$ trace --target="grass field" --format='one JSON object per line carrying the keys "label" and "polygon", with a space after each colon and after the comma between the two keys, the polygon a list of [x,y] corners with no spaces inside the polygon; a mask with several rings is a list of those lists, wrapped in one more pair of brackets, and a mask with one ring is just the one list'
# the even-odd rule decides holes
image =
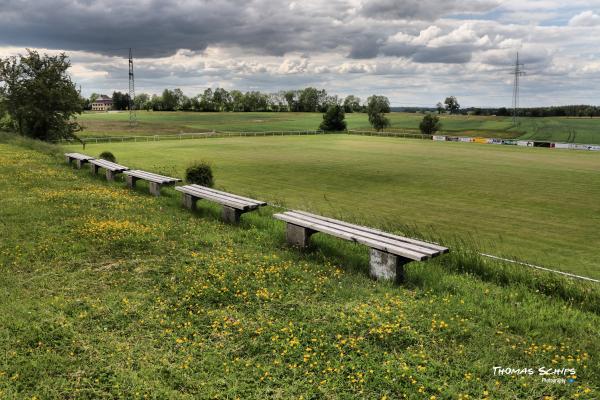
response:
{"label": "grass field", "polygon": [[[82,133],[82,137],[170,134],[209,131],[268,131],[313,130],[317,129],[322,119],[322,113],[223,113],[165,112],[147,112],[139,111],[137,115],[139,123],[138,128],[130,129],[128,123],[128,113],[85,113],[79,119],[86,129]],[[521,125],[516,129],[512,127],[512,119],[507,117],[467,116],[455,116],[441,115],[442,130],[450,134],[474,136],[533,139],[592,144],[600,143],[600,119],[580,118],[521,118]],[[417,131],[423,114],[401,113],[390,113],[389,117],[391,121],[391,129],[407,129]],[[371,129],[365,113],[346,114],[348,129]]]}
{"label": "grass field", "polygon": [[[120,181],[112,184],[66,166],[56,148],[23,141],[0,143],[0,328],[0,399],[193,398],[265,399],[312,398],[420,399],[597,398],[600,392],[599,291],[590,287],[528,271],[529,283],[501,278],[497,283],[454,271],[453,266],[466,267],[484,262],[464,255],[459,247],[432,262],[409,265],[406,286],[370,281],[366,272],[366,248],[316,234],[313,247],[304,253],[284,245],[283,225],[271,218],[272,207],[244,215],[241,226],[228,226],[218,222],[218,207],[205,204],[195,214],[182,209],[175,191],[167,188],[159,199],[148,195],[145,186],[130,192]],[[553,200],[540,195],[542,172],[580,173],[582,182],[596,162],[587,155],[547,160],[541,151],[490,153],[482,145],[479,155],[463,158],[464,148],[428,145],[429,158],[416,158],[422,143],[339,136],[320,142],[305,138],[207,140],[201,143],[162,142],[137,148],[127,145],[112,148],[121,161],[171,172],[165,161],[210,156],[215,162],[218,183],[241,192],[298,198],[326,207],[325,190],[333,193],[332,204],[344,199],[344,210],[354,213],[365,193],[371,192],[372,212],[386,206],[402,209],[410,204],[413,222],[432,209],[457,211],[468,225],[475,218],[461,210],[463,197],[489,199],[494,188],[469,188],[460,172],[485,165],[507,172],[506,185],[514,168],[524,169],[518,188],[502,194],[512,199],[525,197],[511,213],[523,215],[519,208]],[[543,382],[536,369],[576,369],[558,377],[573,378],[573,383],[557,384]],[[534,375],[493,375],[495,367],[534,368]],[[574,184],[563,188],[565,194],[576,199],[584,209],[585,190]],[[387,195],[376,188],[386,181],[394,187],[395,202],[387,203],[378,197]],[[339,152],[356,156],[356,167],[346,165]],[[402,170],[418,160],[417,177]],[[337,182],[346,183],[349,196],[341,196]],[[153,154],[164,156],[160,166],[148,160]],[[488,265],[489,273],[498,273],[502,265]],[[395,174],[381,174],[389,161]],[[543,220],[538,232],[554,229]],[[333,180],[316,179],[321,175],[338,177]],[[272,156],[261,161],[267,148]],[[413,195],[423,204],[414,206]]]}
{"label": "grass field", "polygon": [[93,155],[110,149],[124,165],[181,177],[190,161],[204,159],[213,163],[218,186],[236,193],[286,205],[390,229],[414,229],[426,235],[432,234],[447,242],[466,239],[482,250],[593,277],[600,278],[600,237],[598,228],[600,220],[600,153],[569,151],[424,141],[419,140],[338,135],[320,136],[237,138],[87,145],[86,152]]}

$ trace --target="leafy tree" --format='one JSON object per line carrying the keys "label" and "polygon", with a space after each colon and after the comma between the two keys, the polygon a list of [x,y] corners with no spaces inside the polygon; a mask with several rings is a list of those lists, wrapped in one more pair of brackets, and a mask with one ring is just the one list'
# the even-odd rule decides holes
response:
{"label": "leafy tree", "polygon": [[385,117],[385,113],[390,113],[390,107],[389,100],[386,96],[382,96],[372,95],[367,100],[367,108],[368,118],[370,123],[372,127],[379,131],[389,126],[390,122],[388,118]]}
{"label": "leafy tree", "polygon": [[244,95],[241,91],[237,90],[233,90],[228,94],[230,94],[231,100],[231,111],[243,111],[244,99]]}
{"label": "leafy tree", "polygon": [[299,111],[308,112],[316,112],[319,106],[319,98],[320,94],[318,89],[311,87],[303,89],[300,93],[299,98]]}
{"label": "leafy tree", "polygon": [[360,98],[357,97],[353,95],[350,95],[345,98],[343,104],[345,113],[346,112],[351,113],[355,112],[359,112],[361,111]]}
{"label": "leafy tree", "polygon": [[144,93],[140,93],[135,96],[134,101],[134,106],[136,110],[147,110],[149,107],[150,97],[148,94]]}
{"label": "leafy tree", "polygon": [[346,129],[346,125],[344,108],[338,104],[334,104],[329,106],[329,107],[323,116],[323,120],[318,128],[325,131],[342,131]]}
{"label": "leafy tree", "polygon": [[436,105],[436,107],[438,114],[441,114],[444,109],[444,105],[440,102],[439,101]]}
{"label": "leafy tree", "polygon": [[284,95],[286,101],[288,105],[288,111],[293,112],[301,111],[300,110],[299,95],[299,91],[289,90],[291,91],[286,91]]}
{"label": "leafy tree", "polygon": [[56,56],[40,55],[37,51],[27,50],[27,54],[0,59],[0,109],[4,109],[10,116],[13,124],[20,134],[43,140],[54,140],[64,138],[76,138],[76,133],[83,128],[74,120],[75,114],[81,114],[83,107],[80,95],[67,72],[71,65],[67,55],[63,53]]}
{"label": "leafy tree", "polygon": [[231,97],[227,90],[220,88],[216,88],[213,94],[213,100],[215,111],[225,111],[229,109],[231,101]]}
{"label": "leafy tree", "polygon": [[454,114],[456,113],[460,110],[460,106],[455,96],[451,96],[446,98],[444,102],[446,108],[450,114]]}
{"label": "leafy tree", "polygon": [[112,97],[113,104],[112,106],[114,110],[127,110],[129,107],[129,94],[120,92],[121,91],[114,91]]}
{"label": "leafy tree", "polygon": [[179,97],[177,92],[168,89],[164,89],[161,98],[161,106],[160,110],[165,111],[173,111],[178,107]]}
{"label": "leafy tree", "polygon": [[440,128],[441,124],[437,115],[427,113],[423,118],[419,126],[421,133],[425,135],[432,135],[436,133]]}

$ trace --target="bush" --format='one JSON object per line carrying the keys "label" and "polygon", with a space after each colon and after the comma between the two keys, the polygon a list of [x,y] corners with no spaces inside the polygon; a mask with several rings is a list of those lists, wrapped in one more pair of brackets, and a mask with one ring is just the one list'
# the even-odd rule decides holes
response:
{"label": "bush", "polygon": [[212,169],[209,163],[203,161],[197,162],[189,166],[186,170],[186,182],[204,186],[211,187],[214,185],[214,181],[213,176]]}
{"label": "bush", "polygon": [[99,158],[109,161],[114,162],[116,162],[116,158],[112,153],[108,151],[103,151],[99,156]]}

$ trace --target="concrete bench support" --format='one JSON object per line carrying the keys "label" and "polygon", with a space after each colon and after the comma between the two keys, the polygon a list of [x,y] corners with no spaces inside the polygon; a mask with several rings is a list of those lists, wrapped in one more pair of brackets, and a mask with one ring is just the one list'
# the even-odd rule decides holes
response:
{"label": "concrete bench support", "polygon": [[83,164],[87,162],[87,160],[83,160],[77,159],[76,161],[77,169],[81,169],[83,165]]}
{"label": "concrete bench support", "polygon": [[106,178],[109,181],[114,181],[115,179],[115,172],[107,169],[105,172]]}
{"label": "concrete bench support", "polygon": [[132,189],[136,187],[136,183],[139,178],[129,175],[127,175],[126,178],[126,182],[128,187]]}
{"label": "concrete bench support", "polygon": [[369,249],[370,261],[370,274],[374,279],[381,280],[389,280],[397,282],[395,283],[400,283],[404,282],[405,278],[404,265],[412,260],[372,248]]}
{"label": "concrete bench support", "polygon": [[223,221],[228,222],[226,223],[236,224],[240,222],[240,219],[242,212],[241,210],[226,206],[223,206],[222,213],[222,217]]}
{"label": "concrete bench support", "polygon": [[183,193],[182,200],[182,205],[187,208],[191,210],[195,210],[197,209],[196,205],[198,198],[194,196],[187,194],[188,193]]}
{"label": "concrete bench support", "polygon": [[288,243],[296,246],[303,247],[307,247],[309,243],[310,236],[316,232],[314,230],[300,226],[288,223],[286,225],[286,239]]}
{"label": "concrete bench support", "polygon": [[152,182],[148,182],[149,184],[149,190],[152,195],[156,196],[160,196],[161,183]]}
{"label": "concrete bench support", "polygon": [[97,175],[98,173],[98,171],[100,167],[94,164],[91,164],[90,162],[90,167],[92,174]]}

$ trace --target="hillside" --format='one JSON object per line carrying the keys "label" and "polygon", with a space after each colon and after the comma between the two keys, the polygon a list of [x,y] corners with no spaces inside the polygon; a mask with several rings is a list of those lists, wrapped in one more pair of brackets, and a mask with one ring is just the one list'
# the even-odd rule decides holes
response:
{"label": "hillside", "polygon": [[[155,112],[137,111],[138,126],[134,129],[129,127],[129,112],[93,113],[85,113],[78,119],[86,129],[82,132],[83,137],[124,136],[139,135],[162,135],[209,131],[283,131],[316,130],[322,120],[322,113],[252,112]],[[511,117],[460,115],[441,115],[442,131],[452,135],[534,139],[548,141],[600,144],[600,118],[534,117],[521,117],[519,127],[514,128]],[[420,122],[424,114],[394,112],[387,115],[390,120],[392,130],[407,130],[418,132]],[[372,130],[365,113],[346,113],[347,129],[362,130]]]}
{"label": "hillside", "polygon": [[[182,209],[175,190],[166,190],[161,198],[150,197],[142,184],[136,192],[91,176],[88,170],[74,171],[63,162],[59,149],[27,141],[0,143],[0,294],[0,345],[6,355],[0,359],[0,398],[8,398],[386,398],[598,398],[600,374],[598,330],[600,310],[588,300],[597,294],[596,289],[526,271],[531,281],[511,281],[513,276],[452,272],[481,262],[455,245],[453,254],[431,263],[417,263],[408,267],[408,283],[400,287],[368,279],[365,248],[317,235],[310,251],[302,252],[284,245],[283,226],[271,218],[272,208],[245,215],[240,226],[228,226],[218,221],[218,208],[205,204],[195,214]],[[546,383],[536,374],[494,376],[494,366],[514,368],[574,368],[573,383]]]}

